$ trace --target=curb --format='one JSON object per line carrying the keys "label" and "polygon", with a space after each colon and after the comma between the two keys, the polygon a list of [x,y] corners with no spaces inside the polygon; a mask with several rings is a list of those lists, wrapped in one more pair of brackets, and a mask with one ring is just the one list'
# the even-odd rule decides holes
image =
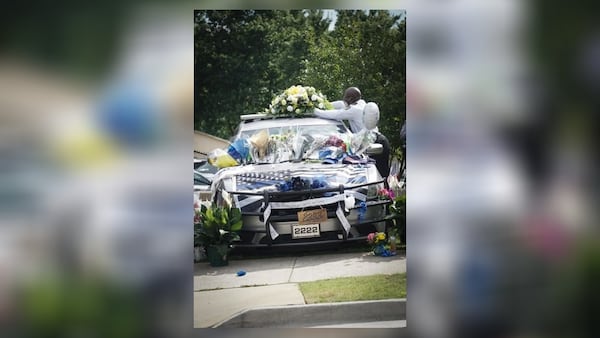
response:
{"label": "curb", "polygon": [[254,308],[245,310],[211,327],[214,328],[255,328],[278,327],[300,327],[361,322],[395,321],[406,319],[406,299],[389,299],[387,300],[345,302],[302,305],[296,305]]}

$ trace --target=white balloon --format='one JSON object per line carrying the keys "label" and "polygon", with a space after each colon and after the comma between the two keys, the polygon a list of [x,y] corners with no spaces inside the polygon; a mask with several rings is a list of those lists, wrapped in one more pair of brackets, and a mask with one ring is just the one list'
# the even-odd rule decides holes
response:
{"label": "white balloon", "polygon": [[365,107],[363,111],[363,122],[366,129],[371,130],[377,127],[378,122],[379,120],[380,114],[378,106],[375,102],[368,102],[365,106]]}

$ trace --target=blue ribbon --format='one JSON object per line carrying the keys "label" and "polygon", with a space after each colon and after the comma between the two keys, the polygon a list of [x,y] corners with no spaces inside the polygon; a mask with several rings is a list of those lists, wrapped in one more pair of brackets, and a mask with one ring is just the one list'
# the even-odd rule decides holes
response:
{"label": "blue ribbon", "polygon": [[367,210],[367,205],[365,201],[361,201],[359,205],[358,212],[358,220],[361,221],[364,219],[365,214]]}
{"label": "blue ribbon", "polygon": [[291,190],[298,191],[305,190],[309,188],[314,189],[323,188],[328,186],[327,182],[322,178],[317,178],[312,181],[308,179],[303,179],[300,177],[293,177],[292,179],[276,185],[279,192],[280,191],[293,191]]}
{"label": "blue ribbon", "polygon": [[286,182],[278,184],[277,183],[277,187],[278,191],[286,192],[287,191],[291,191],[293,188],[292,182],[290,181],[286,181]]}
{"label": "blue ribbon", "polygon": [[327,186],[327,183],[320,179],[314,179],[311,183],[311,188],[314,189],[323,188]]}

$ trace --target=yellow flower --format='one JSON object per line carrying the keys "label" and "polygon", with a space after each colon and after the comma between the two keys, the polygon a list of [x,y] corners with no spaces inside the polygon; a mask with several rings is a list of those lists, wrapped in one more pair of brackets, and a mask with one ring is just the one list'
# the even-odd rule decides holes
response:
{"label": "yellow flower", "polygon": [[385,237],[385,233],[381,232],[377,234],[377,241],[384,241],[386,236]]}

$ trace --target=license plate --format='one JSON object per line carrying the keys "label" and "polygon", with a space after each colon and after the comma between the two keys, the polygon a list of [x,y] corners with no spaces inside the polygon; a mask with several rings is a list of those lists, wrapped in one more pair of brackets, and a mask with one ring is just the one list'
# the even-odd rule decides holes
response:
{"label": "license plate", "polygon": [[319,237],[320,235],[320,224],[307,224],[303,225],[292,225],[292,238],[295,239],[304,238]]}

